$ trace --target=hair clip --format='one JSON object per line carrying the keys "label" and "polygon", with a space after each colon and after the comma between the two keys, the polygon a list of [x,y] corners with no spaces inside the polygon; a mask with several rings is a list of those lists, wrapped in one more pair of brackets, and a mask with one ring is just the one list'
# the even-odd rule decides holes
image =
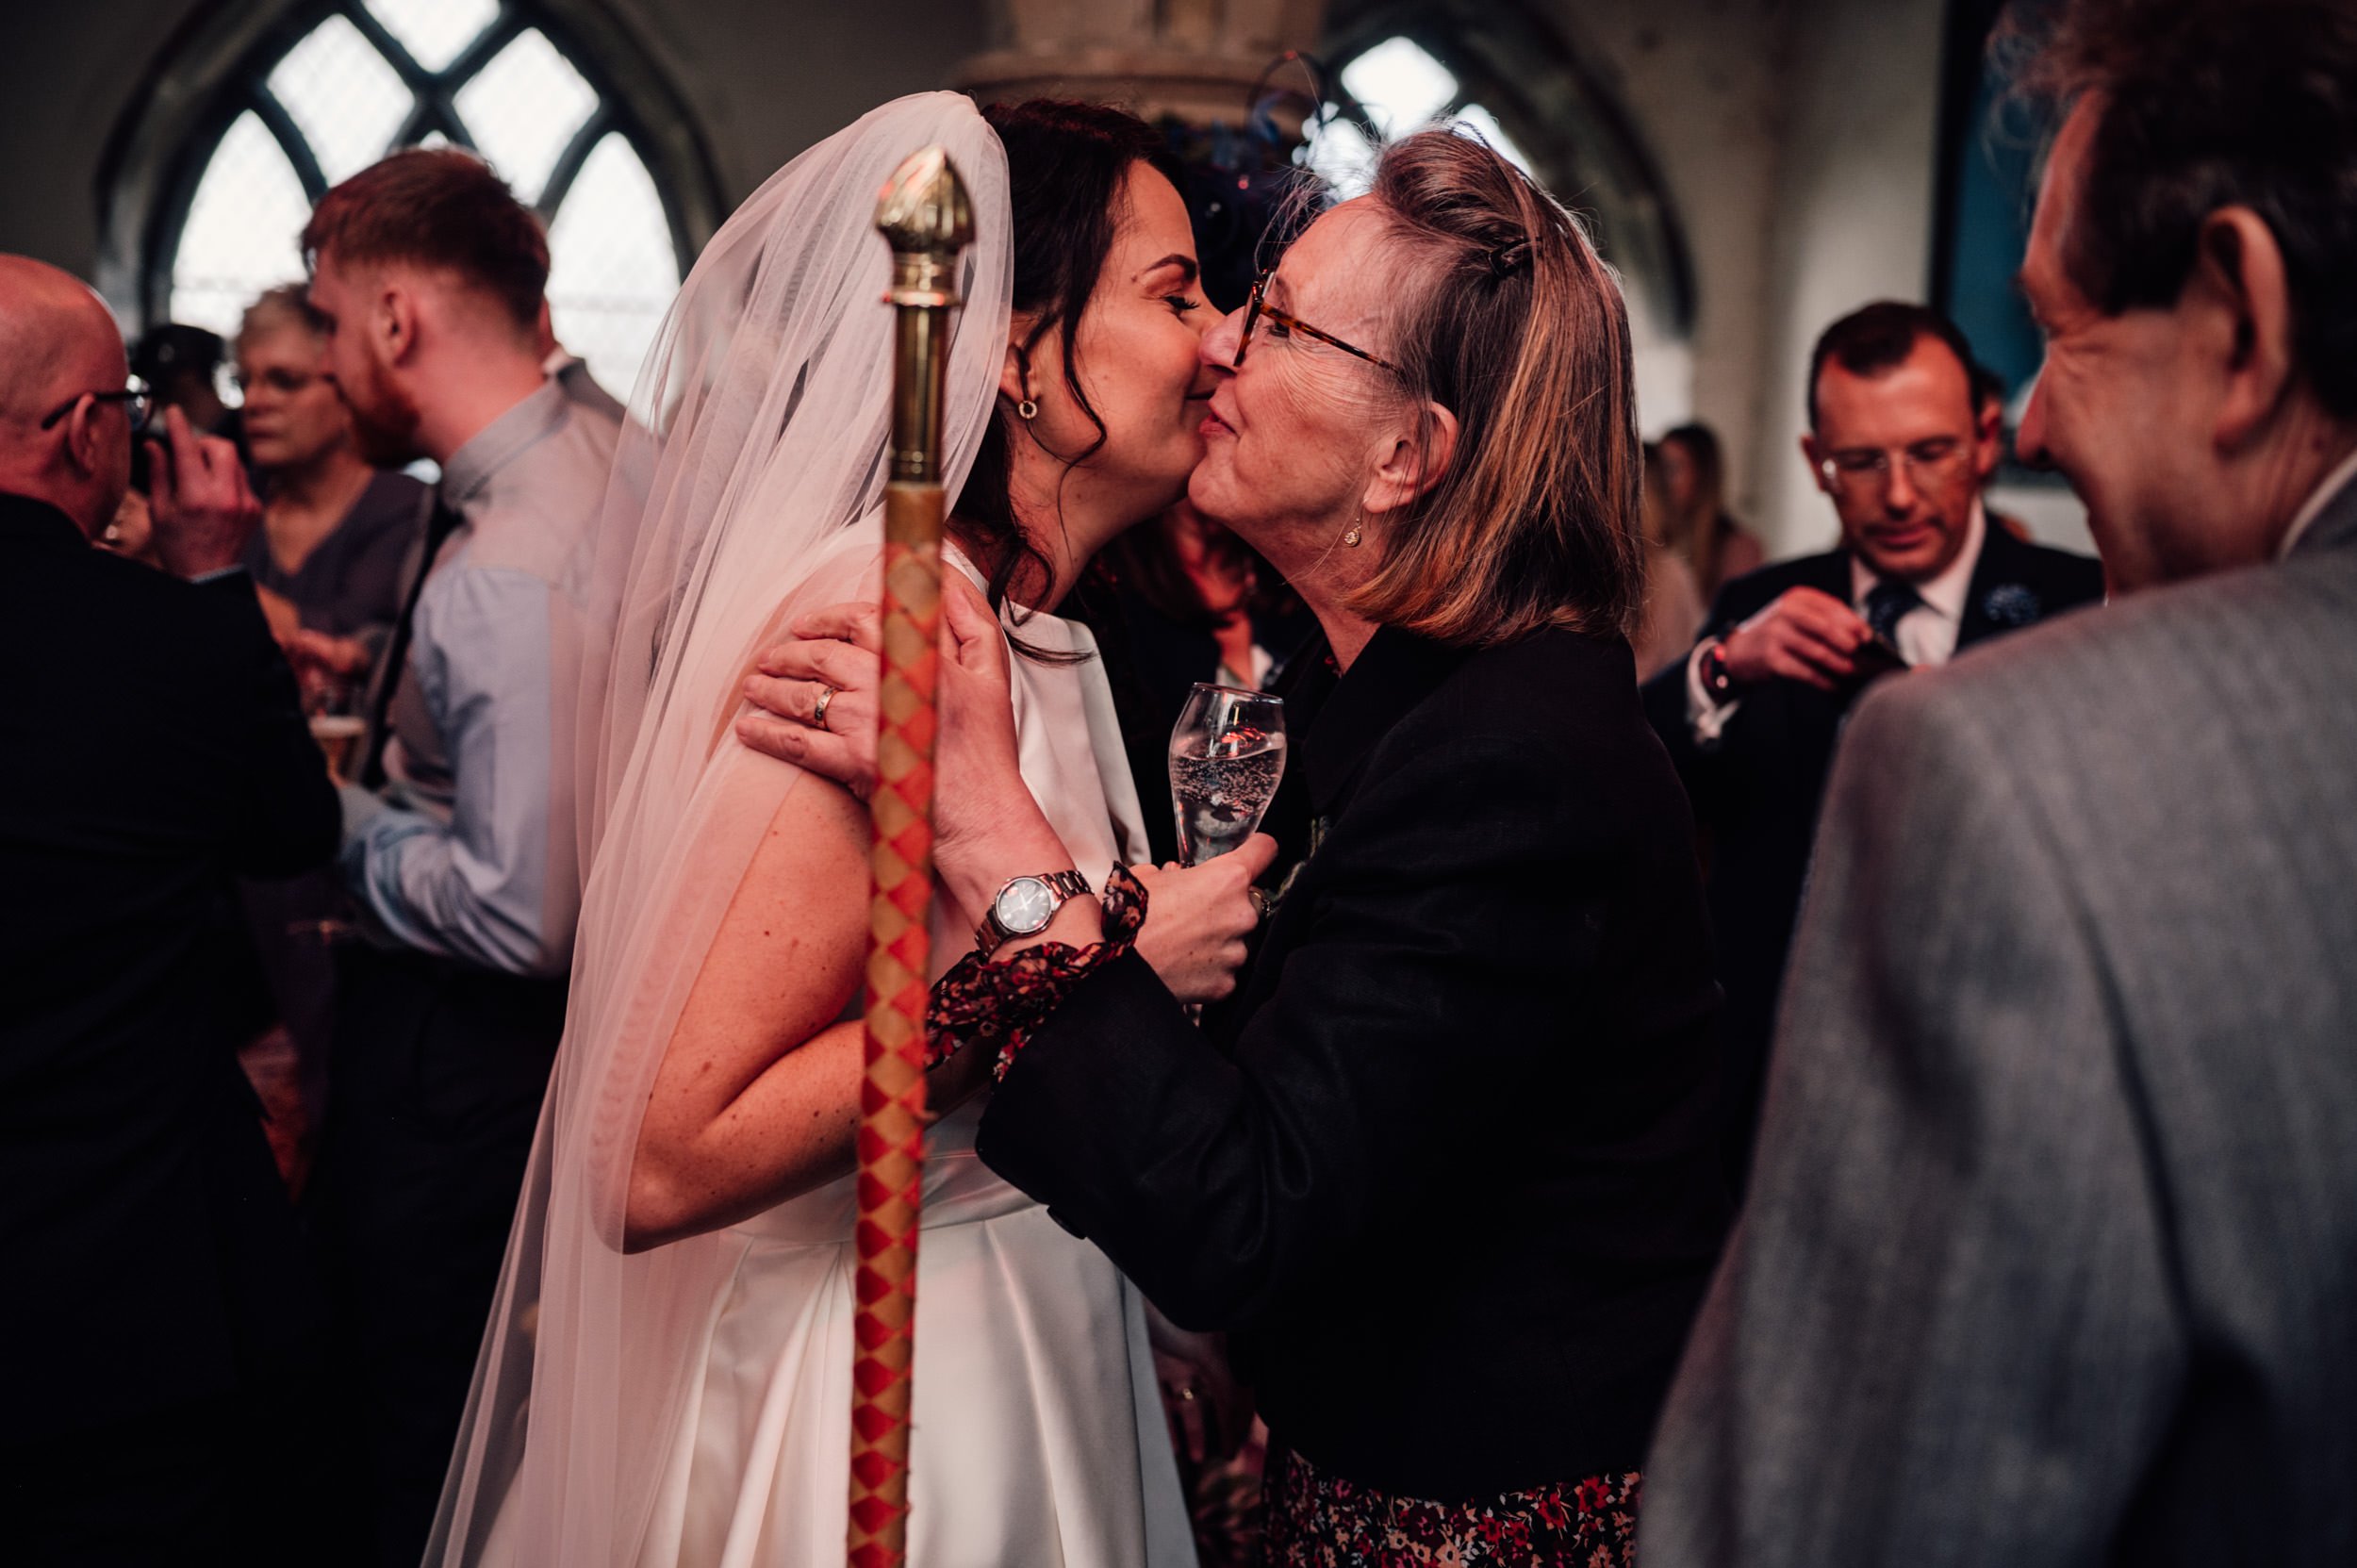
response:
{"label": "hair clip", "polygon": [[1523,237],[1490,253],[1489,261],[1493,274],[1502,279],[1529,268],[1533,256],[1533,245],[1529,239]]}

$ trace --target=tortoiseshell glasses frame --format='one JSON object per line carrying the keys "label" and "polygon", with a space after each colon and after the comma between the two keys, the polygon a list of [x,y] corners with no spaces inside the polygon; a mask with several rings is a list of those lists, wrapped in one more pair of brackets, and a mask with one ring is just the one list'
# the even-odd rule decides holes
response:
{"label": "tortoiseshell glasses frame", "polygon": [[1291,332],[1296,332],[1398,374],[1397,365],[1313,326],[1265,301],[1266,290],[1275,274],[1275,269],[1265,269],[1259,275],[1251,290],[1232,366],[1240,370],[1260,321],[1264,317]]}

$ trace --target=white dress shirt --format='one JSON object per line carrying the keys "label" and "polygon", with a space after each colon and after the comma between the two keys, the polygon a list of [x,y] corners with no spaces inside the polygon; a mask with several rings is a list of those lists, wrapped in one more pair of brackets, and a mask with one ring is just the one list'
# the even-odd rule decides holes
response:
{"label": "white dress shirt", "polygon": [[[1903,614],[1892,630],[1898,651],[1911,668],[1943,666],[1954,653],[1972,577],[1986,538],[1986,522],[1983,504],[1976,499],[1970,513],[1964,544],[1949,566],[1934,578],[1914,585],[1921,602]],[[1688,661],[1689,717],[1698,744],[1714,745],[1741,703],[1739,695],[1717,701],[1702,679],[1702,655],[1714,644],[1706,642],[1694,649]],[[1881,579],[1854,551],[1850,556],[1851,607],[1863,617],[1868,596]],[[1773,613],[1773,602],[1737,629],[1748,629]]]}

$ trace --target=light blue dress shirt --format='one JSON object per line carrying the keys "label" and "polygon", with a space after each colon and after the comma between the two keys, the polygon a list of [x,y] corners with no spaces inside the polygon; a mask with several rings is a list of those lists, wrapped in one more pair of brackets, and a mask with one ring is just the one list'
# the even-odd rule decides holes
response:
{"label": "light blue dress shirt", "polygon": [[437,554],[419,601],[407,662],[388,712],[387,784],[380,795],[347,786],[343,874],[382,940],[491,969],[527,976],[560,976],[569,968],[580,900],[570,734],[581,702],[589,569],[618,422],[567,398],[552,380],[478,434],[444,464],[440,499],[462,519]]}

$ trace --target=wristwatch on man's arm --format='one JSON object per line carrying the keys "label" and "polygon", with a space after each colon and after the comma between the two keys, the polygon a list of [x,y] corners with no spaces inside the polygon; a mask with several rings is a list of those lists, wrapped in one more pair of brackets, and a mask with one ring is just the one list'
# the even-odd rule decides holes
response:
{"label": "wristwatch on man's arm", "polygon": [[1070,899],[1089,896],[1093,890],[1084,876],[1077,870],[1060,870],[1034,876],[1017,876],[1004,883],[992,900],[976,932],[976,949],[986,957],[1009,941],[1038,934],[1051,923],[1062,905]]}

